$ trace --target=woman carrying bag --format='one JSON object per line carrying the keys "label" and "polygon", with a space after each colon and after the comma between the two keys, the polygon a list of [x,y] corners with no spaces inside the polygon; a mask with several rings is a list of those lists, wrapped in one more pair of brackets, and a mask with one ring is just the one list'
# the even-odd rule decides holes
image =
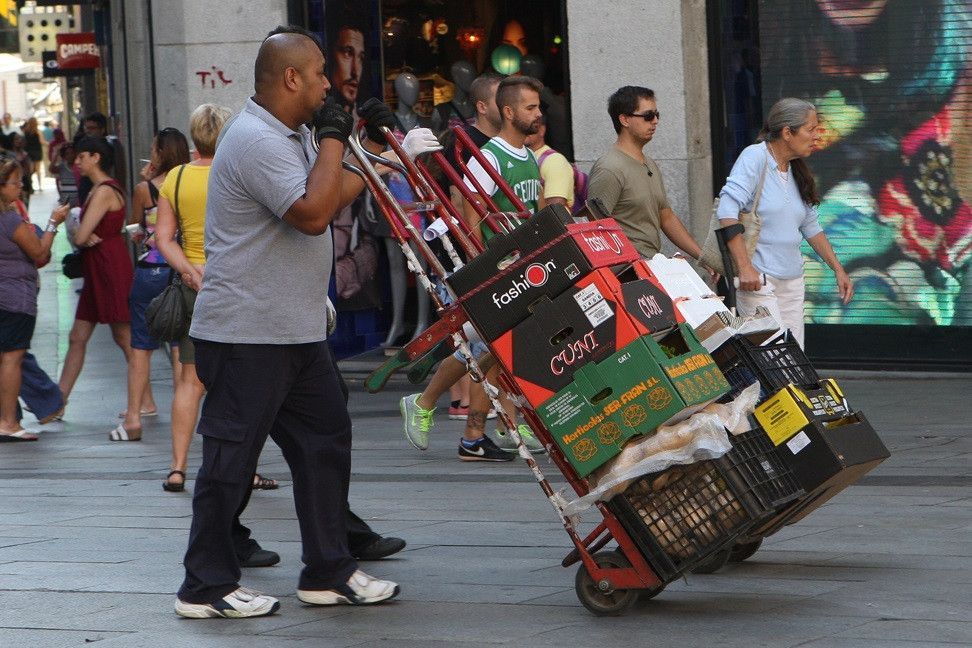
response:
{"label": "woman carrying bag", "polygon": [[[189,301],[194,302],[196,292],[200,289],[205,266],[204,231],[209,173],[220,131],[231,114],[228,109],[211,104],[203,104],[195,109],[190,117],[190,135],[198,157],[193,162],[171,169],[161,187],[157,211],[156,236],[158,248],[182,283],[188,288]],[[177,379],[172,404],[171,428],[172,432],[172,463],[162,489],[171,492],[184,491],[189,449],[199,410],[199,406],[205,390],[196,373],[194,347],[187,333],[179,341],[179,354],[182,365],[181,372]],[[265,488],[276,488],[276,482],[256,475],[255,486]]]}
{"label": "woman carrying bag", "polygon": [[815,180],[805,160],[814,150],[819,138],[817,113],[813,104],[797,98],[783,98],[771,108],[758,142],[748,147],[740,154],[720,194],[717,216],[722,227],[738,222],[740,212],[752,211],[759,193],[757,209],[760,228],[754,252],[750,258],[743,236],[735,236],[728,243],[738,275],[737,309],[741,315],[752,315],[758,306],[765,306],[800,345],[804,346],[804,288],[803,261],[800,247],[804,238],[835,274],[840,298],[845,305],[852,299],[854,287],[817,220],[817,206],[820,202]]}
{"label": "woman carrying bag", "polygon": [[81,174],[91,180],[93,187],[81,210],[80,224],[74,235],[74,242],[81,251],[81,262],[84,281],[69,339],[69,345],[59,382],[66,404],[83,367],[87,344],[97,324],[108,323],[114,341],[124,354],[126,366],[131,354],[131,336],[128,297],[132,286],[133,269],[129,249],[121,230],[126,217],[126,203],[120,184],[108,175],[113,167],[114,153],[110,144],[103,138],[84,137],[76,144],[77,162]]}

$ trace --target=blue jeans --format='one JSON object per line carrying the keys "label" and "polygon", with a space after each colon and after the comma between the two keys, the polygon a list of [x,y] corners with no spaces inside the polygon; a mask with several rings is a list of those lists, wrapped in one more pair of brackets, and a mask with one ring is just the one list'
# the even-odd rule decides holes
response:
{"label": "blue jeans", "polygon": [[[57,412],[64,404],[63,397],[59,388],[38,364],[36,358],[28,351],[24,356],[22,364],[22,382],[19,395],[39,420]],[[23,417],[18,402],[18,421]]]}

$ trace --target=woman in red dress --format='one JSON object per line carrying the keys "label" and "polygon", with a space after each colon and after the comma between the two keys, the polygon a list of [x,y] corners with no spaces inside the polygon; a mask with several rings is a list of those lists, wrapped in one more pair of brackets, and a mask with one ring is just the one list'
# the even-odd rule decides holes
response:
{"label": "woman in red dress", "polygon": [[[74,323],[69,336],[69,346],[59,383],[66,403],[83,366],[87,344],[97,324],[106,323],[110,326],[113,339],[122,351],[127,362],[130,353],[130,318],[128,300],[133,278],[133,268],[122,230],[126,218],[125,199],[119,183],[108,175],[113,165],[113,150],[105,138],[83,138],[76,147],[76,162],[81,173],[92,181],[94,187],[82,208],[80,225],[75,234],[75,244],[82,250],[83,286],[78,304]],[[112,440],[139,440],[136,438],[116,438],[112,436]]]}

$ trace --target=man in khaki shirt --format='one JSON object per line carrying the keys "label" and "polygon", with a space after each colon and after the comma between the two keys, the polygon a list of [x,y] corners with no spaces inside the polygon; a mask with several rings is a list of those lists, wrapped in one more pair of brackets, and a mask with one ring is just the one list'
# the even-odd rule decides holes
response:
{"label": "man in khaki shirt", "polygon": [[653,91],[645,87],[625,86],[616,91],[609,99],[608,110],[618,136],[615,145],[595,163],[590,174],[589,197],[600,199],[642,255],[648,259],[661,250],[661,231],[680,249],[693,258],[698,258],[702,250],[670,207],[667,197],[661,173],[655,161],[644,155],[643,148],[653,138],[660,116]]}

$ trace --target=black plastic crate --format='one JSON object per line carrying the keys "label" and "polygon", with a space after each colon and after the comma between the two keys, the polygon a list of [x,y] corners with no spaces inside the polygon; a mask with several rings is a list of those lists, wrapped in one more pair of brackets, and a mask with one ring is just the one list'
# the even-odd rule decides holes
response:
{"label": "black plastic crate", "polygon": [[746,490],[766,511],[761,517],[765,519],[771,517],[783,508],[805,494],[796,477],[780,456],[772,442],[762,428],[757,428],[738,435],[730,435],[732,450],[717,461],[730,463],[736,475],[742,478]]}
{"label": "black plastic crate", "polygon": [[766,510],[749,492],[744,479],[730,461],[712,460],[673,468],[638,479],[621,494],[611,499],[607,506],[618,518],[660,579],[667,583],[679,577],[720,549],[730,544],[766,515]]}
{"label": "black plastic crate", "polygon": [[732,388],[720,401],[727,402],[737,397],[742,390],[757,381],[761,384],[759,401],[791,383],[801,387],[816,387],[820,377],[799,345],[787,332],[784,336],[763,346],[757,345],[744,336],[738,335],[728,340],[711,354]]}

